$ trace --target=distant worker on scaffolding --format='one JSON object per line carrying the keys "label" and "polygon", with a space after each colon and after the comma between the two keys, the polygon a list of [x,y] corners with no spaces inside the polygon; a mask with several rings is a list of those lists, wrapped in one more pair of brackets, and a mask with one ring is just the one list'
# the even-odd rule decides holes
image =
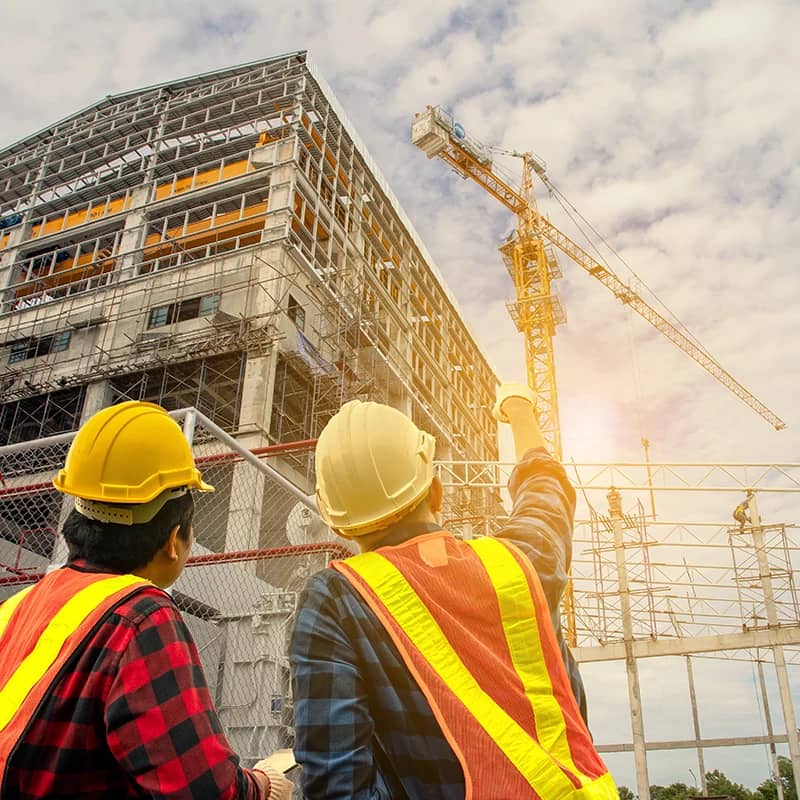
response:
{"label": "distant worker on scaffolding", "polygon": [[583,685],[560,630],[559,607],[569,569],[575,494],[562,467],[548,453],[533,411],[534,396],[526,385],[503,384],[494,416],[511,424],[518,460],[509,485],[514,510],[497,535],[463,542],[441,527],[442,482],[434,473],[435,439],[398,410],[378,403],[354,401],[345,404],[322,431],[316,449],[317,502],[322,517],[337,534],[356,542],[361,552],[311,577],[297,608],[290,650],[295,717],[295,757],[301,766],[303,795],[311,800],[398,798],[418,800],[571,798],[617,800],[616,788],[586,728]]}
{"label": "distant worker on scaffolding", "polygon": [[753,490],[747,490],[746,498],[736,506],[733,512],[733,517],[735,521],[739,523],[740,529],[740,533],[744,532],[745,525],[751,524],[751,521],[749,505],[754,495]]}
{"label": "distant worker on scaffolding", "polygon": [[97,412],[79,430],[53,483],[59,491],[75,497],[75,506],[61,530],[69,548],[69,563],[0,604],[0,795],[4,798],[172,798],[186,800],[290,800],[292,785],[270,757],[244,770],[222,731],[193,639],[175,604],[166,590],[181,574],[192,544],[194,504],[191,490],[214,491],[203,480],[180,428],[159,405],[128,401]]}

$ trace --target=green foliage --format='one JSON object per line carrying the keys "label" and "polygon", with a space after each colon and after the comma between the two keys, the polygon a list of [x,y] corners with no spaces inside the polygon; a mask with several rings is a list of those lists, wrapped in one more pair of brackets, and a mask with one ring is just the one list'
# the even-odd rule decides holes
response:
{"label": "green foliage", "polygon": [[706,782],[709,795],[724,796],[729,796],[735,798],[735,800],[754,800],[754,793],[749,790],[741,784],[733,782],[717,769],[706,773]]}
{"label": "green foliage", "polygon": [[701,794],[695,787],[690,787],[680,782],[676,782],[665,787],[657,785],[650,785],[650,792],[651,800],[687,800],[689,797]]}
{"label": "green foliage", "polygon": [[[778,756],[779,773],[783,789],[784,800],[797,800],[797,793],[795,785],[791,761],[790,759],[783,756]],[[777,787],[771,777],[761,783],[754,792],[754,800],[778,800]]]}
{"label": "green foliage", "polygon": [[[733,782],[717,769],[706,773],[707,792],[709,796],[728,796],[738,800],[779,800],[776,785],[771,776],[763,781],[753,792],[741,784]],[[677,781],[668,786],[650,785],[651,800],[686,800],[690,797],[699,797],[703,793],[700,789]],[[791,759],[778,755],[778,761],[784,800],[799,800],[794,780]],[[620,800],[637,800],[637,795],[628,787],[621,784],[618,788]]]}

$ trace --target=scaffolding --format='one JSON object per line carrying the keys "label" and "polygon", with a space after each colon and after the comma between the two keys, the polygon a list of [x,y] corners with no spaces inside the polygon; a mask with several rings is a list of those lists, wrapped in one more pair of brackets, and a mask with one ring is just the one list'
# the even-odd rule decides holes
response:
{"label": "scaffolding", "polygon": [[[319,73],[303,51],[111,97],[0,152],[0,338],[1,442],[11,442],[74,429],[90,408],[127,397],[155,400],[170,409],[193,404],[225,429],[275,442],[314,437],[341,403],[354,397],[384,400],[404,409],[437,436],[442,457],[496,458],[495,423],[489,414],[497,380],[409,221]],[[309,458],[293,464],[309,476]]]}
{"label": "scaffolding", "polygon": [[[644,463],[566,464],[579,497],[573,542],[571,571],[577,644],[572,651],[585,670],[593,664],[618,661],[627,679],[631,732],[629,741],[595,741],[601,754],[633,753],[639,797],[649,797],[648,755],[661,750],[694,749],[702,782],[705,791],[705,754],[710,748],[770,745],[773,770],[777,770],[776,745],[787,744],[795,772],[800,766],[800,754],[787,666],[800,665],[800,619],[795,582],[800,556],[800,524],[784,517],[800,493],[800,464],[794,463]],[[753,729],[714,738],[702,735],[693,664],[699,658],[746,661],[759,669],[761,692],[752,698]],[[659,741],[646,738],[639,665],[643,659],[659,659],[674,680],[671,656],[684,660],[693,737]],[[437,463],[438,472],[450,496],[468,498],[476,492],[500,494],[508,484],[514,464],[454,461]],[[500,530],[506,517],[503,511],[486,518],[478,505],[465,504],[449,521],[451,528],[464,537]],[[764,664],[769,664],[778,689],[784,726],[773,726],[766,697]],[[751,509],[748,521],[735,527],[728,523],[735,506],[747,494]],[[760,514],[766,513],[784,521],[764,523]],[[758,730],[759,708],[766,731]],[[593,708],[603,704],[604,698],[592,698]]]}

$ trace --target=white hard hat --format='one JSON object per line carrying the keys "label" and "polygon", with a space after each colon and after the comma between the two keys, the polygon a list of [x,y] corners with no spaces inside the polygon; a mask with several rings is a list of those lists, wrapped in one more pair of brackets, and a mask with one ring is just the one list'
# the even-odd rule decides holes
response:
{"label": "white hard hat", "polygon": [[377,403],[354,400],[345,404],[328,423],[319,437],[316,449],[317,504],[322,518],[341,535],[347,538],[358,537],[387,527],[413,509],[426,495],[433,479],[434,437],[418,428],[408,416],[389,406]]}

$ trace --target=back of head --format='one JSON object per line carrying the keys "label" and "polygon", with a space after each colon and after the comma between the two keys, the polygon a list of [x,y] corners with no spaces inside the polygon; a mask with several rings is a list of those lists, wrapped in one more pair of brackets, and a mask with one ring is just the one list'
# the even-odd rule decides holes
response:
{"label": "back of head", "polygon": [[72,558],[85,558],[97,565],[116,571],[127,572],[144,566],[164,544],[171,530],[177,527],[182,538],[188,542],[194,508],[191,490],[212,491],[195,466],[191,448],[180,428],[162,407],[150,403],[130,401],[103,409],[87,420],[75,436],[63,467],[52,481],[57,490],[75,497],[75,507],[62,528]]}
{"label": "back of head", "polygon": [[377,403],[354,400],[344,405],[325,427],[318,440],[316,451],[317,501],[321,516],[336,532],[347,538],[355,538],[386,528],[410,512],[426,497],[433,478],[434,437],[418,428],[408,416],[389,406]]}

